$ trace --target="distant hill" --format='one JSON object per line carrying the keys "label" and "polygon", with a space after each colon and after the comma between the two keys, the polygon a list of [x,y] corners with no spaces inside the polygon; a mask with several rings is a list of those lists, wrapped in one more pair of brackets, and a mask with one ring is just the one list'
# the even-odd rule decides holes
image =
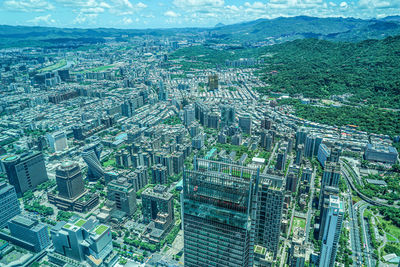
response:
{"label": "distant hill", "polygon": [[400,34],[400,17],[394,16],[381,19],[364,20],[351,18],[322,18],[302,16],[295,17],[282,17],[270,20],[266,19],[260,19],[252,21],[230,25],[224,25],[220,23],[211,28],[182,28],[160,29],[123,29],[103,28],[89,29],[67,28],[41,27],[14,26],[0,25],[0,47],[24,46],[28,45],[35,46],[65,46],[73,42],[74,45],[104,42],[104,38],[108,37],[120,38],[124,35],[133,36],[151,35],[156,36],[191,35],[201,33],[209,33],[210,39],[214,42],[244,43],[257,41],[272,40],[277,43],[299,39],[312,38],[336,41],[356,42],[368,39],[382,39],[386,37]]}
{"label": "distant hill", "polygon": [[380,20],[373,19],[371,20],[365,20],[350,18],[321,18],[301,16],[291,17],[286,18],[282,17],[270,20],[266,19],[260,19],[253,21],[220,27],[212,31],[213,34],[225,40],[260,41],[272,38],[284,41],[306,38],[313,38],[337,41],[359,41],[367,39],[381,39],[390,36],[400,34],[400,20],[396,17],[390,17]]}

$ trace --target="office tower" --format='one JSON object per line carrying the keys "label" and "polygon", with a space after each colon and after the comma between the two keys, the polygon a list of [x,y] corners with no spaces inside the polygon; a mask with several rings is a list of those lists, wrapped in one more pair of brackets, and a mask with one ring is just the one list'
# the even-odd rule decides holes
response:
{"label": "office tower", "polygon": [[251,132],[252,120],[250,116],[248,114],[244,114],[239,116],[239,128],[242,129],[243,133],[249,134],[250,136]]}
{"label": "office tower", "polygon": [[223,126],[227,126],[233,124],[235,121],[235,107],[232,105],[228,104],[224,104],[220,107],[221,113],[221,124],[222,122]]}
{"label": "office tower", "polygon": [[322,178],[321,187],[322,188],[325,186],[329,186],[338,187],[341,174],[341,170],[340,163],[336,162],[326,162]]}
{"label": "office tower", "polygon": [[217,90],[218,90],[219,85],[218,76],[217,74],[210,74],[212,75],[208,75],[208,86],[210,91]]}
{"label": "office tower", "polygon": [[64,131],[59,131],[51,134],[47,134],[47,138],[52,152],[60,152],[66,150],[68,147],[67,141],[67,137]]}
{"label": "office tower", "polygon": [[259,174],[257,170],[241,166],[194,158],[194,170],[185,169],[183,177],[183,196],[182,200],[183,210],[183,219],[185,266],[253,266],[255,223],[257,194],[259,178]]}
{"label": "office tower", "polygon": [[266,248],[273,258],[276,258],[278,252],[282,218],[285,191],[284,177],[270,174],[260,176],[260,187],[258,193],[257,212],[255,234],[255,242],[256,244]]}
{"label": "office tower", "polygon": [[82,153],[82,157],[88,166],[87,176],[89,180],[94,181],[104,176],[104,172],[101,165],[100,160],[101,153],[102,149],[102,145],[99,143],[93,143],[84,147]]}
{"label": "office tower", "polygon": [[318,239],[322,239],[324,231],[326,220],[326,215],[329,209],[329,205],[330,197],[333,196],[339,196],[339,189],[335,187],[329,186],[325,186],[321,188],[321,192],[320,193],[318,207],[320,211],[320,219],[319,226],[320,224]]}
{"label": "office tower", "polygon": [[[102,262],[112,253],[113,247],[112,242],[111,231],[109,226],[103,224],[99,224],[98,220],[90,218],[86,220],[75,217],[68,222],[61,221],[51,229],[51,235],[54,247],[56,253],[80,262],[86,261],[92,266],[98,266],[98,262]],[[49,257],[50,261],[54,258],[53,256]]]}
{"label": "office tower", "polygon": [[58,209],[71,211],[86,212],[94,208],[98,204],[99,200],[99,196],[95,193],[85,190],[84,183],[81,170],[78,164],[70,161],[68,161],[63,163],[57,167],[56,172],[57,192],[52,191],[47,193],[49,203],[55,205]]}
{"label": "office tower", "polygon": [[195,107],[194,109],[193,105],[186,105],[184,109],[184,123],[187,127],[191,125],[194,120],[195,122]]}
{"label": "office tower", "polygon": [[19,203],[15,189],[12,185],[2,182],[4,183],[0,183],[0,229],[6,226],[8,220],[21,213]]}
{"label": "office tower", "polygon": [[168,182],[167,175],[167,168],[164,166],[160,164],[157,164],[152,166],[152,183],[155,184],[165,184]]}
{"label": "office tower", "polygon": [[56,172],[56,176],[57,188],[60,196],[66,198],[73,199],[83,193],[85,189],[81,171],[78,164],[68,161],[63,163],[57,167]]}
{"label": "office tower", "polygon": [[10,231],[12,237],[17,239],[22,240],[30,245],[29,247],[33,248],[35,252],[39,252],[43,250],[51,244],[50,238],[48,234],[48,230],[46,225],[40,222],[36,219],[31,218],[18,215],[8,221],[8,228]]}
{"label": "office tower", "polygon": [[322,267],[333,267],[334,265],[337,251],[338,243],[341,231],[343,218],[344,214],[344,209],[343,204],[337,196],[330,196],[329,203],[329,207],[326,216],[326,221],[322,241],[322,246],[321,250],[319,266]]}
{"label": "office tower", "polygon": [[148,188],[143,192],[141,196],[142,200],[142,210],[144,222],[148,223],[152,221],[163,221],[159,219],[165,215],[166,215],[168,227],[172,225],[174,221],[174,216],[173,195],[168,192],[168,188],[163,185],[157,185],[153,188]]}
{"label": "office tower", "polygon": [[108,198],[116,203],[116,208],[124,212],[129,216],[133,215],[136,210],[136,192],[134,188],[133,184],[129,183],[126,178],[122,177],[112,181],[108,185]]}
{"label": "office tower", "polygon": [[29,190],[33,190],[40,184],[47,181],[48,179],[46,168],[43,155],[40,153],[33,153],[29,154],[16,155],[12,155],[4,158],[2,160],[10,184],[14,186],[18,196],[23,196],[24,193]]}

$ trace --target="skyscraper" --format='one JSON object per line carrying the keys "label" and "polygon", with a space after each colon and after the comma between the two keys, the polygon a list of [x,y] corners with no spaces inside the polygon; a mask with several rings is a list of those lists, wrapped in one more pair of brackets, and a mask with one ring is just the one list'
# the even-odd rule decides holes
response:
{"label": "skyscraper", "polygon": [[25,192],[29,190],[33,190],[40,184],[47,181],[48,179],[47,173],[43,156],[41,153],[37,153],[27,154],[29,153],[18,156],[19,155],[13,155],[6,157],[2,159],[8,179],[10,184],[14,186],[18,196],[22,196]]}
{"label": "skyscraper", "polygon": [[338,243],[341,231],[343,218],[344,214],[344,209],[343,204],[340,200],[338,196],[330,196],[329,202],[329,206],[328,211],[326,215],[326,220],[322,242],[322,246],[321,250],[319,266],[322,267],[333,267],[334,265],[337,251]]}
{"label": "skyscraper", "polygon": [[70,161],[67,161],[58,166],[56,170],[56,176],[57,188],[59,192],[59,196],[70,199],[74,199],[75,198],[83,193],[85,189],[81,171],[79,165]]}
{"label": "skyscraper", "polygon": [[83,148],[82,157],[88,166],[88,170],[87,175],[89,180],[94,181],[104,176],[104,172],[101,165],[100,160],[101,153],[102,149],[102,145],[98,142],[97,143],[93,143],[88,145]]}
{"label": "skyscraper", "polygon": [[184,240],[185,266],[253,266],[254,243],[256,208],[259,174],[257,170],[241,166],[200,159],[194,159],[194,170],[185,169],[183,179],[183,218]]}
{"label": "skyscraper", "polygon": [[21,213],[19,203],[15,189],[12,185],[2,182],[4,183],[0,183],[0,228],[2,228],[6,225],[8,220]]}

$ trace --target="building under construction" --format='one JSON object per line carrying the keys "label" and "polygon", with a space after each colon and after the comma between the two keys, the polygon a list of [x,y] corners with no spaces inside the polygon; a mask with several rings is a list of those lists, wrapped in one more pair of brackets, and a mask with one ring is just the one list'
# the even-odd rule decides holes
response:
{"label": "building under construction", "polygon": [[210,91],[217,90],[219,87],[219,82],[218,75],[216,74],[210,74],[208,77],[208,86]]}

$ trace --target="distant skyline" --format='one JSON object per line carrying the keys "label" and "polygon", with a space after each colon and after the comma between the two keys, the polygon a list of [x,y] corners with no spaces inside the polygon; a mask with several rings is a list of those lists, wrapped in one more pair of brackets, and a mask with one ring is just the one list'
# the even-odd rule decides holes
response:
{"label": "distant skyline", "polygon": [[282,16],[294,16],[303,15],[321,17],[350,17],[366,19],[371,18],[380,18],[395,15],[400,15],[400,0],[279,0],[257,1],[223,0],[143,0],[139,1],[135,0],[0,0],[0,24],[5,25],[42,26],[62,27],[91,28],[105,27],[137,29],[148,28],[195,27],[212,27],[218,23],[231,24],[263,18],[271,19]]}

